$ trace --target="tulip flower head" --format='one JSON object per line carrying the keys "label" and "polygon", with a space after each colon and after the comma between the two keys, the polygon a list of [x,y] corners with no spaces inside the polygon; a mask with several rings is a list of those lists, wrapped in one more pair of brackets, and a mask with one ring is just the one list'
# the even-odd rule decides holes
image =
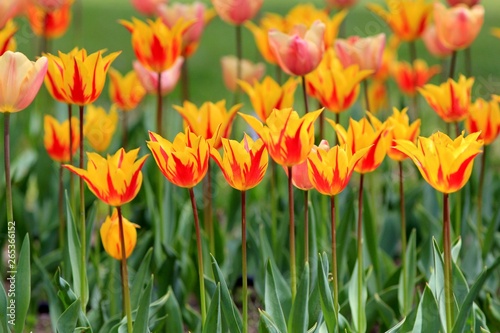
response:
{"label": "tulip flower head", "polygon": [[434,19],[438,37],[444,46],[452,50],[458,50],[466,48],[471,45],[480,32],[484,19],[484,7],[481,5],[476,5],[471,8],[461,4],[447,9],[442,3],[436,2],[434,5]]}
{"label": "tulip flower head", "polygon": [[422,36],[423,41],[429,53],[436,57],[442,58],[450,55],[453,51],[444,45],[439,38],[437,34],[436,27],[434,24],[430,24],[424,32]]}
{"label": "tulip flower head", "polygon": [[[69,120],[65,120],[64,122],[60,123],[53,117],[49,115],[44,115],[44,145],[48,154],[55,162],[66,163],[70,161],[72,156],[75,154],[80,144],[79,137],[79,120],[73,116],[71,119],[71,125]],[[70,149],[69,126],[71,126],[72,142],[71,153]]]}
{"label": "tulip flower head", "polygon": [[457,122],[466,119],[471,101],[471,94],[472,86],[474,82],[474,78],[466,78],[465,76],[461,75],[458,81],[450,79],[446,82],[438,86],[430,84],[418,89],[428,103],[439,116],[446,122]]}
{"label": "tulip flower head", "polygon": [[111,206],[121,206],[133,200],[139,191],[142,184],[142,174],[141,169],[148,155],[143,156],[137,160],[139,148],[126,152],[122,147],[113,155],[109,155],[105,158],[96,153],[87,153],[88,160],[87,169],[81,169],[65,163],[64,167],[84,179],[92,193],[102,201]]}
{"label": "tulip flower head", "polygon": [[80,105],[80,106],[93,103],[100,95],[104,86],[107,72],[111,64],[121,52],[115,52],[103,57],[104,51],[100,51],[90,54],[84,49],[80,49],[75,48],[67,54],[59,52],[58,56],[47,54],[48,62],[47,76],[45,78],[45,84],[50,94],[57,100],[64,103]]}
{"label": "tulip flower head", "polygon": [[208,142],[201,136],[195,134],[187,127],[185,133],[181,132],[175,137],[173,143],[167,140],[155,133],[149,131],[149,136],[151,141],[147,141],[148,146],[151,151],[160,170],[166,178],[176,186],[187,188],[191,188],[197,185],[203,179],[207,172],[210,154],[210,147]]}
{"label": "tulip flower head", "polygon": [[10,19],[2,29],[0,29],[0,55],[4,54],[7,50],[14,51],[15,51],[16,45],[15,38],[14,40],[14,35],[18,29],[16,24],[11,20]]}
{"label": "tulip flower head", "polygon": [[263,3],[263,0],[211,0],[212,5],[221,19],[226,22],[233,25],[240,25],[254,17],[260,9]]}
{"label": "tulip flower head", "polygon": [[132,22],[121,20],[120,23],[127,28],[132,35],[132,45],[135,54],[139,62],[146,68],[157,73],[161,73],[174,65],[177,59],[181,56],[182,50],[182,36],[185,32],[194,22],[179,19],[171,29],[159,17],[155,21],[149,20],[145,22],[132,17]]}
{"label": "tulip flower head", "polygon": [[109,114],[101,107],[97,107],[93,105],[89,105],[86,112],[83,132],[85,137],[92,148],[98,152],[103,152],[107,150],[110,144],[117,127],[118,117],[118,113],[115,106],[112,106]]}
{"label": "tulip flower head", "polygon": [[359,151],[365,148],[369,147],[369,150],[367,151],[356,165],[354,170],[359,173],[364,174],[374,171],[384,160],[387,150],[387,123],[380,123],[379,126],[372,126],[366,116],[359,121],[350,118],[349,125],[347,130],[339,124],[327,119],[334,128],[337,134],[340,144],[349,147],[353,156]]}
{"label": "tulip flower head", "polygon": [[157,11],[159,6],[168,2],[168,0],[131,0],[131,2],[134,8],[139,12],[145,15],[151,15],[156,14]]}
{"label": "tulip flower head", "polygon": [[[163,96],[168,94],[173,91],[177,84],[179,80],[181,74],[182,66],[184,61],[184,57],[179,57],[173,65],[168,69],[160,73],[160,94]],[[134,70],[137,75],[140,82],[145,90],[150,94],[158,94],[158,83],[159,77],[158,73],[148,69],[144,67],[142,63],[138,61],[134,61],[133,66]]]}
{"label": "tulip flower head", "polygon": [[413,96],[417,92],[417,88],[424,86],[432,77],[440,72],[440,66],[437,65],[428,67],[424,60],[418,59],[413,62],[413,66],[406,62],[398,62],[394,67],[393,71],[393,75],[398,86],[401,91],[406,94]]}
{"label": "tulip flower head", "polygon": [[246,22],[245,25],[252,33],[254,37],[257,47],[262,56],[268,63],[273,64],[277,64],[277,60],[273,52],[269,43],[269,37],[268,32],[272,29],[283,32],[287,32],[286,22],[285,18],[276,14],[269,13],[265,13],[260,21],[259,27],[250,21]]}
{"label": "tulip flower head", "polygon": [[468,116],[465,121],[466,129],[470,133],[480,132],[479,139],[484,141],[485,146],[494,142],[500,133],[500,109],[497,98],[493,98],[490,102],[483,99],[479,98],[470,107]]}
{"label": "tulip flower head", "polygon": [[135,71],[131,71],[124,75],[111,67],[109,71],[110,80],[109,93],[111,101],[120,109],[123,111],[129,111],[135,109],[142,100],[146,92],[146,91],[138,77],[137,73]]}
{"label": "tulip flower head", "polygon": [[[234,56],[225,56],[221,58],[221,64],[224,83],[227,89],[234,92],[237,87],[237,83],[238,79],[237,74],[238,62],[238,58]],[[260,80],[265,72],[265,67],[264,63],[255,63],[255,64],[248,60],[242,58],[241,63],[241,77],[240,79],[246,82],[252,83],[256,80]]]}
{"label": "tulip flower head", "polygon": [[22,11],[23,9],[23,1],[15,0],[3,0],[1,1],[0,2],[0,29],[3,29],[7,22]]}
{"label": "tulip flower head", "polygon": [[325,47],[324,40],[325,24],[320,21],[315,21],[308,31],[304,25],[296,26],[296,30],[293,34],[289,35],[276,30],[269,31],[269,42],[274,55],[283,71],[290,75],[302,76],[308,74],[318,66],[322,59]]}
{"label": "tulip flower head", "polygon": [[186,126],[196,135],[200,135],[206,140],[211,140],[211,146],[217,149],[221,147],[221,138],[228,138],[230,135],[233,121],[237,112],[242,106],[242,104],[235,105],[228,110],[226,108],[226,103],[224,99],[215,103],[209,102],[205,102],[199,108],[194,104],[188,101],[184,101],[183,106],[174,105],[173,108],[178,111],[184,120]]}
{"label": "tulip flower head", "polygon": [[432,3],[430,3],[426,0],[386,0],[388,8],[388,12],[378,4],[369,4],[368,7],[385,20],[396,36],[404,41],[413,41],[419,38],[424,31],[432,13]]}
{"label": "tulip flower head", "polygon": [[352,148],[345,145],[328,148],[328,142],[325,142],[325,149],[318,149],[308,155],[307,162],[309,178],[314,188],[319,192],[324,195],[334,196],[343,191],[349,182],[355,167],[364,155],[369,151],[370,147],[366,147],[357,151],[356,153],[352,154]]}
{"label": "tulip flower head", "polygon": [[61,37],[67,30],[71,20],[71,7],[72,3],[69,1],[65,1],[62,5],[54,9],[48,9],[38,6],[37,4],[29,3],[27,7],[27,15],[32,31],[38,36],[42,36],[49,39],[53,39]]}
{"label": "tulip flower head", "polygon": [[[308,158],[305,161],[292,167],[292,184],[299,189],[306,191],[313,189],[314,185],[312,184],[308,170]],[[329,141],[323,140],[320,143],[319,147],[315,145],[313,146],[309,155],[314,154],[319,149],[326,151],[330,149],[328,142]],[[286,167],[285,170],[288,176],[288,170]]]}
{"label": "tulip flower head", "polygon": [[211,156],[220,168],[226,180],[231,187],[241,191],[245,191],[257,186],[262,180],[268,167],[268,152],[261,138],[253,142],[252,138],[245,134],[244,139],[240,142],[234,140],[222,139],[222,145],[224,153],[222,157],[216,148],[211,147]]}
{"label": "tulip flower head", "polygon": [[266,126],[254,117],[240,113],[240,115],[256,132],[263,141],[267,148],[270,155],[277,164],[287,167],[291,167],[305,161],[314,144],[314,122],[323,110],[323,109],[308,113],[301,118],[299,117],[298,113],[290,108],[279,110],[276,108],[266,120]]}
{"label": "tulip flower head", "polygon": [[7,51],[0,57],[0,76],[2,79],[0,83],[0,113],[14,113],[22,110],[29,106],[38,92],[47,71],[47,57],[41,57],[35,62],[30,61],[23,53]]}
{"label": "tulip flower head", "polygon": [[[119,227],[119,217],[116,209],[114,209],[112,215],[107,217],[100,229],[101,240],[105,251],[113,258],[118,260],[122,259],[121,245]],[[126,259],[130,256],[136,246],[137,238],[137,233],[136,229],[141,227],[136,224],[130,222],[127,218],[122,217]]]}
{"label": "tulip flower head", "polygon": [[388,135],[388,140],[390,143],[388,148],[387,155],[392,159],[396,161],[402,161],[408,157],[395,148],[396,144],[396,140],[407,140],[411,142],[415,142],[420,132],[420,127],[421,121],[419,118],[410,124],[409,119],[407,112],[408,108],[404,108],[404,109],[400,111],[396,108],[393,108],[393,113],[387,120],[387,127],[389,128]]}
{"label": "tulip flower head", "polygon": [[334,48],[337,56],[345,68],[346,68],[354,64],[357,64],[361,70],[372,70],[375,72],[379,69],[381,62],[386,40],[385,34],[382,33],[375,36],[362,38],[358,36],[353,36],[346,39],[338,39],[335,41]]}
{"label": "tulip flower head", "polygon": [[370,110],[373,114],[375,114],[380,111],[386,109],[388,106],[388,91],[386,82],[378,80],[374,80],[368,84],[368,95]]}
{"label": "tulip flower head", "polygon": [[480,133],[472,133],[465,137],[463,134],[453,140],[444,133],[438,132],[428,138],[424,137],[418,137],[416,146],[413,142],[405,140],[396,140],[396,149],[407,155],[412,159],[427,183],[440,192],[449,194],[460,190],[466,183],[470,177],[475,156],[482,152],[483,141],[478,139]]}

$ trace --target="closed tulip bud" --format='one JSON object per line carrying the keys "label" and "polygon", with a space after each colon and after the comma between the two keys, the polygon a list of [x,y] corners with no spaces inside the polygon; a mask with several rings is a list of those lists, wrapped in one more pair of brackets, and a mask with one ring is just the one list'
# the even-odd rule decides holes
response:
{"label": "closed tulip bud", "polygon": [[427,49],[433,56],[442,58],[450,55],[454,51],[447,47],[442,43],[437,34],[436,27],[433,23],[427,27],[422,36],[423,41]]}
{"label": "closed tulip bud", "polygon": [[[112,215],[107,217],[100,229],[101,240],[105,251],[113,258],[118,260],[122,259],[121,245],[119,229],[119,220],[117,210],[114,208]],[[126,259],[130,256],[136,246],[137,238],[137,233],[136,229],[141,227],[136,224],[132,223],[126,218],[122,217]]]}
{"label": "closed tulip bud", "polygon": [[[80,144],[79,137],[79,120],[73,116],[71,119],[71,125],[69,120],[60,123],[53,117],[49,115],[44,115],[44,145],[50,157],[56,162],[65,163],[70,161],[72,156],[75,154]],[[70,150],[69,127],[71,126],[72,140],[71,153]]]}
{"label": "closed tulip bud", "polygon": [[[179,80],[181,74],[182,66],[184,61],[184,57],[179,57],[173,65],[168,69],[160,73],[161,78],[160,87],[160,94],[163,96],[168,94],[173,91],[177,84]],[[142,65],[139,61],[134,61],[133,66],[134,70],[137,75],[139,80],[146,91],[150,94],[158,94],[158,73],[148,69]]]}
{"label": "closed tulip bud", "polygon": [[65,34],[71,21],[71,2],[65,0],[65,3],[55,9],[49,10],[30,3],[27,7],[27,15],[32,31],[38,36],[42,36],[48,39],[53,39],[58,38]]}
{"label": "closed tulip bud", "polygon": [[378,70],[381,64],[386,38],[384,33],[375,36],[362,38],[358,36],[353,36],[347,39],[338,39],[335,41],[334,48],[337,56],[345,68],[355,64],[357,64],[361,70],[371,70],[375,72]]}
{"label": "closed tulip bud", "polygon": [[424,86],[433,76],[440,72],[440,66],[434,66],[428,67],[426,63],[422,59],[418,59],[413,62],[413,66],[406,62],[399,62],[395,64],[393,71],[393,75],[398,86],[401,91],[406,94],[413,96],[417,92],[417,88]]}
{"label": "closed tulip bud", "polygon": [[235,25],[240,25],[254,17],[260,9],[263,3],[263,0],[211,0],[213,6],[217,13],[223,21]]}
{"label": "closed tulip bud", "polygon": [[24,4],[24,1],[14,0],[3,0],[1,1],[0,2],[0,29],[4,28],[5,24],[11,19],[21,12],[22,12]]}
{"label": "closed tulip bud", "polygon": [[[228,90],[235,91],[237,87],[237,77],[238,59],[233,56],[225,56],[221,58],[221,64],[224,83]],[[256,80],[260,80],[265,72],[265,67],[264,63],[255,63],[255,64],[248,60],[242,58],[241,63],[241,80],[252,84]]]}
{"label": "closed tulip bud", "polygon": [[131,71],[124,75],[112,68],[110,68],[109,73],[110,78],[109,93],[111,101],[120,109],[123,111],[129,111],[135,109],[141,101],[146,93],[146,91],[138,77],[136,72]]}
{"label": "closed tulip bud", "polygon": [[404,108],[404,109],[400,111],[393,107],[393,113],[387,120],[388,127],[389,129],[388,134],[388,138],[390,143],[388,147],[387,155],[392,159],[396,161],[402,161],[408,157],[395,148],[396,144],[396,140],[407,140],[413,142],[415,142],[420,132],[420,128],[421,120],[419,119],[410,124],[409,119],[407,112],[408,108]]}

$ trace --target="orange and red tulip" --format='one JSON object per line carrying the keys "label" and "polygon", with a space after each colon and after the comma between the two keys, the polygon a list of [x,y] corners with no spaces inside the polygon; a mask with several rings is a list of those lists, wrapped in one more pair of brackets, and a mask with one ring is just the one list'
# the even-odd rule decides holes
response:
{"label": "orange and red tulip", "polygon": [[72,3],[69,1],[65,1],[62,5],[54,9],[49,10],[32,3],[29,3],[27,7],[27,15],[31,28],[36,35],[51,39],[58,38],[65,34],[69,26],[71,19],[71,7]]}
{"label": "orange and red tulip", "polygon": [[437,65],[428,67],[424,60],[418,59],[413,62],[413,66],[407,62],[399,62],[395,64],[393,71],[393,75],[396,82],[400,90],[404,93],[413,96],[417,92],[417,88],[424,86],[432,77],[440,72],[440,66]]}
{"label": "orange and red tulip", "polygon": [[[79,120],[73,116],[71,119],[71,126],[69,120],[66,120],[60,123],[53,117],[49,115],[44,115],[44,145],[48,154],[55,162],[66,163],[70,161],[72,156],[75,154],[80,144],[79,137]],[[71,153],[70,150],[69,125],[72,129],[72,141]]]}
{"label": "orange and red tulip", "polygon": [[[116,209],[114,209],[111,216],[107,216],[105,221],[100,228],[100,235],[104,250],[113,258],[118,260],[122,260],[121,244],[119,228],[119,217]],[[131,222],[123,216],[122,219],[122,223],[125,248],[125,254],[127,259],[132,254],[137,242],[137,233],[136,229],[140,227],[136,224]]]}
{"label": "orange and red tulip", "polygon": [[396,144],[396,140],[407,140],[411,142],[415,142],[417,138],[420,133],[420,127],[421,121],[419,118],[410,124],[409,119],[407,112],[408,108],[405,108],[400,111],[396,108],[393,108],[393,114],[387,119],[388,135],[388,140],[390,144],[388,148],[387,155],[392,159],[396,161],[402,161],[408,157],[395,148]]}
{"label": "orange and red tulip", "polygon": [[480,132],[479,139],[483,140],[485,145],[488,145],[494,142],[500,133],[500,109],[497,98],[494,96],[493,100],[487,101],[481,98],[477,99],[470,107],[468,116],[464,122],[469,133]]}
{"label": "orange and red tulip", "polygon": [[117,107],[123,111],[129,111],[135,109],[142,100],[146,93],[146,91],[138,77],[136,71],[131,71],[124,75],[112,68],[110,68],[109,73],[110,78],[109,93],[110,99]]}

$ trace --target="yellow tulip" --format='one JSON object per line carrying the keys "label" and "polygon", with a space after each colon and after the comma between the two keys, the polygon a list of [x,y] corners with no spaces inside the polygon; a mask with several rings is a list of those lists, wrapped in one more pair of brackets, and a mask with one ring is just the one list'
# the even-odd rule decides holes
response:
{"label": "yellow tulip", "polygon": [[110,98],[117,107],[123,111],[129,111],[135,109],[145,95],[146,91],[139,79],[135,71],[131,71],[124,75],[111,67],[109,71],[110,81],[109,92]]}
{"label": "yellow tulip", "polygon": [[404,108],[404,109],[400,111],[396,108],[393,108],[393,114],[386,120],[388,129],[389,127],[388,136],[390,144],[388,148],[387,155],[392,159],[396,161],[401,161],[407,158],[407,156],[398,150],[394,148],[396,145],[395,140],[408,140],[414,143],[420,132],[420,128],[421,120],[419,119],[410,124],[409,119],[407,112],[408,108]]}
{"label": "yellow tulip", "polygon": [[[64,122],[60,123],[53,117],[49,115],[44,115],[44,145],[50,157],[55,161],[63,163],[68,162],[75,153],[80,144],[79,139],[79,120],[73,116],[71,119],[71,126],[69,120],[65,120]],[[71,153],[70,150],[69,125],[72,129],[72,142]]]}
{"label": "yellow tulip", "polygon": [[[119,230],[119,220],[117,210],[114,208],[112,215],[107,217],[100,229],[100,233],[101,239],[104,249],[109,255],[115,259],[120,260],[122,259],[120,235]],[[122,217],[123,227],[123,232],[124,238],[126,259],[130,256],[136,246],[137,238],[137,233],[136,229],[140,227],[136,224],[132,223],[126,218]]]}
{"label": "yellow tulip", "polygon": [[113,105],[108,115],[103,107],[97,107],[93,105],[89,105],[86,112],[83,132],[91,147],[98,152],[102,152],[108,149],[117,126],[118,118],[118,113]]}
{"label": "yellow tulip", "polygon": [[465,122],[466,127],[469,133],[480,132],[479,139],[484,140],[484,144],[487,145],[493,143],[500,133],[500,108],[497,100],[498,96],[494,96],[490,102],[480,98],[476,100],[474,104],[472,104]]}

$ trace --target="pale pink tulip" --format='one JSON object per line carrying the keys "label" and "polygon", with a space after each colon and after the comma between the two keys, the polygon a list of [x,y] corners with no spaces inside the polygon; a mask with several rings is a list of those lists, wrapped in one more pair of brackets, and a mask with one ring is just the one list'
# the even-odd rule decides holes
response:
{"label": "pale pink tulip", "polygon": [[[234,56],[225,56],[221,58],[221,63],[224,83],[228,90],[235,91],[237,87],[237,73],[238,59]],[[257,63],[255,64],[248,60],[242,58],[241,63],[241,80],[250,83],[248,84],[253,84],[255,80],[259,81],[265,73],[265,65],[262,63]]]}
{"label": "pale pink tulip", "polygon": [[353,64],[357,64],[361,70],[373,70],[375,73],[379,68],[381,64],[383,52],[385,47],[386,37],[384,33],[382,33],[374,36],[362,38],[358,36],[353,36],[346,39],[338,39],[335,41],[334,48],[337,56],[345,69]]}
{"label": "pale pink tulip", "polygon": [[476,5],[470,9],[465,4],[460,4],[454,7],[447,8],[441,3],[434,3],[434,19],[438,37],[444,46],[453,50],[457,50],[467,48],[473,42],[480,32],[484,19],[484,7],[481,5]]}
{"label": "pale pink tulip", "polygon": [[440,40],[437,35],[436,26],[433,24],[428,26],[422,35],[423,41],[427,49],[433,56],[440,57],[445,57],[449,56],[452,52],[452,50],[446,47]]}
{"label": "pale pink tulip", "polygon": [[156,13],[157,9],[160,4],[165,4],[169,1],[167,0],[131,0],[131,2],[134,8],[141,13],[147,15],[152,15]]}
{"label": "pale pink tulip", "polygon": [[447,0],[448,4],[451,6],[455,6],[459,4],[464,4],[470,7],[471,7],[479,3],[481,1],[479,0]]}
{"label": "pale pink tulip", "polygon": [[[300,189],[305,191],[313,189],[314,187],[309,179],[307,158],[305,161],[299,164],[292,167],[292,182],[294,186]],[[319,146],[314,145],[312,149],[311,148],[311,153],[316,153],[317,149],[321,149],[325,151],[329,151],[329,144],[327,140],[322,140]],[[287,171],[286,167],[284,171]]]}
{"label": "pale pink tulip", "polygon": [[226,22],[235,25],[241,25],[246,21],[251,19],[255,16],[262,6],[263,0],[211,0],[214,8],[221,19]]}
{"label": "pale pink tulip", "polygon": [[26,0],[0,0],[0,29],[2,29],[9,20],[21,12],[24,8],[24,7]]}
{"label": "pale pink tulip", "polygon": [[270,30],[268,33],[271,50],[282,70],[288,74],[292,75],[303,76],[313,71],[319,64],[323,57],[325,47],[324,40],[325,24],[317,19],[308,30],[303,26],[296,26],[293,33],[289,35],[276,30]]}
{"label": "pale pink tulip", "polygon": [[[161,95],[165,95],[171,92],[175,87],[179,79],[184,58],[182,57],[178,57],[174,64],[170,68],[166,70],[161,73]],[[147,69],[138,61],[134,61],[133,67],[141,83],[147,92],[151,94],[157,94],[158,84],[158,73]]]}
{"label": "pale pink tulip", "polygon": [[327,5],[338,9],[348,8],[354,6],[352,5],[356,4],[357,0],[326,0]]}
{"label": "pale pink tulip", "polygon": [[35,62],[30,61],[23,53],[7,51],[0,57],[0,92],[0,112],[4,113],[7,112],[11,113],[20,111],[26,108],[33,100],[38,92],[46,74],[48,61],[46,57],[41,57]]}

